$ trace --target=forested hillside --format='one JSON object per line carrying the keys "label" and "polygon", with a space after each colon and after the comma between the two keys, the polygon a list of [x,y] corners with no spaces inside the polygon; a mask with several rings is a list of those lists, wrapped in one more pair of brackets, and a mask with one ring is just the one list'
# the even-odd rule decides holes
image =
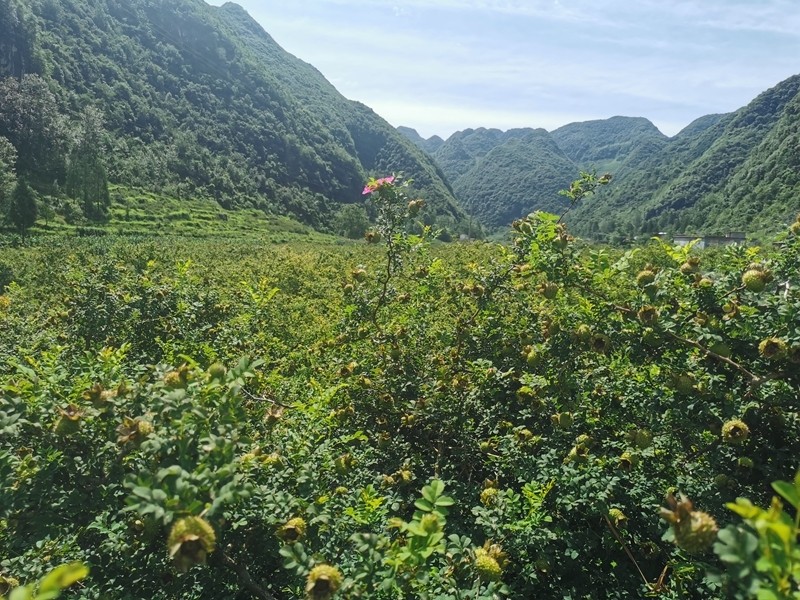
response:
{"label": "forested hillside", "polygon": [[16,171],[42,193],[82,199],[68,187],[70,178],[81,180],[80,147],[97,149],[91,168],[98,178],[182,197],[192,195],[216,199],[223,207],[252,207],[289,214],[315,226],[325,228],[339,205],[358,200],[367,175],[401,171],[414,178],[416,188],[428,201],[429,221],[436,217],[447,226],[462,217],[448,186],[431,160],[368,107],[344,98],[311,66],[285,52],[242,8],[231,3],[215,8],[199,0],[178,0],[167,3],[139,0],[0,0],[0,137],[9,140],[14,148],[0,154],[7,173],[16,157]]}
{"label": "forested hillside", "polygon": [[[791,221],[800,207],[800,76],[795,76],[766,91],[738,111],[724,115],[707,115],[694,121],[672,138],[665,137],[648,119],[623,117],[569,124],[547,134],[540,129],[540,147],[508,142],[531,130],[467,130],[455,133],[431,153],[451,182],[458,197],[466,208],[492,226],[507,224],[535,209],[554,210],[552,190],[564,187],[580,170],[612,173],[615,182],[569,216],[573,229],[583,236],[615,241],[663,230],[679,233],[722,233],[736,229],[757,235],[775,232]],[[502,147],[503,161],[484,162],[491,152]],[[414,140],[422,148],[429,147],[432,140]]]}

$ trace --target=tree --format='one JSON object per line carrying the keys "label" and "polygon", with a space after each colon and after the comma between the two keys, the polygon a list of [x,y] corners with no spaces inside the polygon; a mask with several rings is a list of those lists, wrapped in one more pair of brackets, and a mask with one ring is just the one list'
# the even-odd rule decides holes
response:
{"label": "tree", "polygon": [[103,154],[105,135],[102,112],[92,107],[88,107],[83,111],[76,144],[70,155],[66,186],[66,193],[80,202],[87,218],[95,220],[102,219],[105,215],[110,202],[107,177]]}
{"label": "tree", "polygon": [[16,151],[12,144],[4,137],[0,137],[0,218],[7,214],[12,193],[16,184],[15,163],[16,165]]}
{"label": "tree", "polygon": [[36,75],[25,75],[20,81],[10,77],[0,80],[0,136],[6,137],[13,144],[18,154],[16,168],[17,174],[41,185],[49,186],[56,182],[63,182],[65,173],[65,148],[66,138],[63,118],[59,112],[57,100],[45,80]]}
{"label": "tree", "polygon": [[34,225],[38,215],[35,196],[33,191],[24,179],[19,179],[12,195],[9,213],[9,219],[23,237],[27,234],[28,229]]}
{"label": "tree", "polygon": [[338,212],[334,221],[334,228],[336,233],[345,237],[352,239],[358,239],[363,237],[369,227],[369,220],[365,209],[361,206],[353,204],[349,204],[343,206]]}

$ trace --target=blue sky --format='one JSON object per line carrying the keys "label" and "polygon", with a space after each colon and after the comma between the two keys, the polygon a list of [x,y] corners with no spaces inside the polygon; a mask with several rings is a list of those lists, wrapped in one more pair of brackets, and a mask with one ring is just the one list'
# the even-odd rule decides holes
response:
{"label": "blue sky", "polygon": [[242,5],[284,49],[316,67],[345,97],[365,103],[392,124],[414,127],[425,137],[436,134],[446,138],[454,131],[472,127],[543,127],[550,130],[567,123],[621,115],[647,117],[669,136],[702,115],[735,110],[783,79],[800,72],[800,0],[406,0],[238,0]]}

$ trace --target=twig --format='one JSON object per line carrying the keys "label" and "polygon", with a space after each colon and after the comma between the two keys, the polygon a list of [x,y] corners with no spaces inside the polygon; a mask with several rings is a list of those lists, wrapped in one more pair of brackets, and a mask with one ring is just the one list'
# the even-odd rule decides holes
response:
{"label": "twig", "polygon": [[644,583],[648,588],[654,591],[660,591],[660,587],[664,585],[662,581],[664,574],[662,571],[662,576],[659,580],[658,584],[653,584],[649,582],[645,575],[644,575],[635,558],[617,531],[615,527],[606,514],[603,517],[610,530],[617,541],[622,547],[627,556],[631,560]]}
{"label": "twig", "polygon": [[256,396],[248,391],[244,388],[241,388],[241,392],[251,400],[264,402],[265,401],[284,408],[295,408],[295,406],[291,405],[284,404],[278,401],[268,397],[264,396]]}
{"label": "twig", "polygon": [[277,600],[277,598],[265,590],[257,584],[255,582],[250,575],[246,567],[238,564],[226,554],[222,551],[219,551],[219,556],[222,564],[236,572],[240,585],[255,597],[261,600]]}

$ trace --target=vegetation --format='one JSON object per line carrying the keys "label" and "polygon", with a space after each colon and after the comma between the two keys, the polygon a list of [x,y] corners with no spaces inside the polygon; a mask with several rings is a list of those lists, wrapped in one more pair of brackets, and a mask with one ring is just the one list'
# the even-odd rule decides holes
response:
{"label": "vegetation", "polygon": [[463,218],[449,188],[431,160],[366,106],[346,100],[314,68],[283,51],[253,19],[234,3],[215,8],[197,0],[155,4],[146,0],[0,0],[0,167],[7,162],[4,137],[16,151],[15,168],[40,193],[68,201],[89,221],[104,221],[109,203],[105,181],[175,198],[203,198],[217,202],[222,208],[255,208],[271,214],[285,214],[318,229],[329,229],[332,215],[357,196],[362,182],[372,172],[401,171],[413,176],[419,193],[428,199],[427,219],[458,231]]}
{"label": "vegetation", "polygon": [[619,242],[663,231],[670,233],[713,234],[744,231],[760,241],[785,228],[799,210],[797,153],[800,98],[800,76],[794,76],[763,93],[747,106],[728,115],[709,115],[696,120],[673,138],[666,138],[647,119],[620,117],[566,125],[548,134],[539,129],[538,144],[524,144],[518,140],[535,132],[529,129],[507,131],[479,129],[455,133],[442,144],[406,134],[437,160],[466,209],[490,226],[503,226],[535,209],[554,211],[553,190],[566,186],[580,169],[613,173],[616,185],[598,194],[594,201],[581,206],[570,217],[570,226],[581,235],[604,241]]}
{"label": "vegetation", "polygon": [[[34,582],[57,565],[79,561],[91,571],[73,594],[82,598],[173,597],[350,598],[632,598],[792,597],[796,590],[796,520],[774,502],[769,512],[770,482],[790,479],[797,470],[800,324],[799,227],[781,237],[781,250],[737,247],[702,253],[657,243],[624,253],[581,245],[557,216],[537,213],[513,223],[514,245],[430,245],[434,232],[418,223],[422,207],[401,179],[370,179],[364,194],[376,218],[365,245],[265,247],[255,239],[121,238],[49,239],[47,244],[0,249],[0,263],[7,265],[0,314],[4,344],[0,351],[0,573],[5,581]],[[585,175],[564,192],[570,206],[598,191],[608,179]],[[794,484],[776,483],[775,491],[796,507]]]}

